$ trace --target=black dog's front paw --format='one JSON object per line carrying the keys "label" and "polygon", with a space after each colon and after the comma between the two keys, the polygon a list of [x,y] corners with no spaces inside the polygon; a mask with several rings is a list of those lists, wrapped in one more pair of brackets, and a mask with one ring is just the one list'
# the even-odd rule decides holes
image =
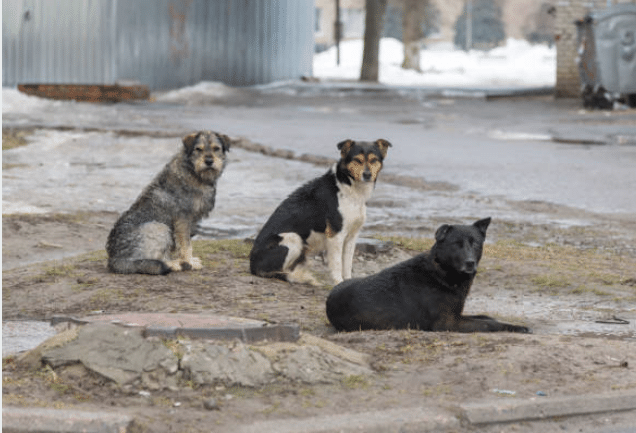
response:
{"label": "black dog's front paw", "polygon": [[524,326],[508,325],[508,329],[505,331],[519,333],[531,334],[533,333],[532,329],[529,328]]}

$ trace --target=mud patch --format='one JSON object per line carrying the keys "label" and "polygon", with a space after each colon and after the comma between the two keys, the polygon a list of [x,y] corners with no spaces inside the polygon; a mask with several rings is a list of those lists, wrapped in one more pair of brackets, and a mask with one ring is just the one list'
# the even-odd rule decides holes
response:
{"label": "mud patch", "polygon": [[[434,408],[494,398],[535,398],[538,390],[550,396],[605,392],[636,388],[632,368],[636,353],[633,337],[622,333],[626,326],[603,324],[604,334],[563,335],[559,323],[588,324],[615,315],[636,323],[634,276],[636,257],[617,254],[603,247],[606,238],[591,229],[574,231],[560,239],[594,239],[599,249],[540,243],[565,232],[512,223],[493,224],[492,241],[487,243],[477,278],[465,306],[468,314],[490,314],[504,321],[531,326],[536,334],[524,336],[478,334],[426,333],[412,330],[335,333],[325,316],[324,303],[331,286],[313,287],[257,278],[248,273],[249,244],[242,240],[194,241],[195,254],[203,259],[203,271],[174,273],[164,277],[109,274],[106,269],[106,256],[103,250],[68,258],[3,271],[3,318],[45,318],[60,314],[81,317],[93,311],[122,312],[208,313],[259,320],[270,324],[297,323],[304,335],[365,356],[374,373],[332,377],[329,382],[308,384],[302,380],[303,366],[323,371],[328,356],[313,367],[314,350],[296,349],[294,367],[285,367],[293,379],[282,378],[257,386],[231,385],[232,381],[196,382],[193,376],[182,376],[175,384],[158,374],[134,385],[121,385],[78,364],[55,368],[44,367],[31,371],[20,367],[13,356],[3,359],[3,400],[5,405],[75,408],[85,410],[122,410],[134,416],[143,432],[191,431],[228,430],[250,422],[421,406]],[[390,248],[359,251],[354,260],[354,275],[368,275],[429,248],[437,221],[425,221],[417,237],[383,237],[394,245]],[[256,349],[271,364],[292,349],[283,345]],[[326,280],[328,271],[320,256],[311,259],[310,268]],[[184,357],[189,343],[194,354],[196,341],[173,344],[177,359]],[[94,225],[68,222],[69,226],[96,233]],[[516,391],[515,397],[493,393],[493,389]],[[337,358],[353,362],[340,352]],[[227,345],[228,352],[240,346]],[[240,350],[254,350],[252,344]]]}

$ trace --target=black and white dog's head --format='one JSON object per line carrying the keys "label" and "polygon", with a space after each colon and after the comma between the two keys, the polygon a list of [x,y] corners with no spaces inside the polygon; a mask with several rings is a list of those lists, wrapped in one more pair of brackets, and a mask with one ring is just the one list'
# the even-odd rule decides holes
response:
{"label": "black and white dog's head", "polygon": [[357,141],[348,139],[337,144],[337,146],[341,153],[341,158],[338,163],[337,168],[338,181],[348,184],[354,182],[370,182],[375,183],[378,175],[382,168],[384,159],[388,151],[388,148],[392,146],[387,140],[379,139],[373,142]]}

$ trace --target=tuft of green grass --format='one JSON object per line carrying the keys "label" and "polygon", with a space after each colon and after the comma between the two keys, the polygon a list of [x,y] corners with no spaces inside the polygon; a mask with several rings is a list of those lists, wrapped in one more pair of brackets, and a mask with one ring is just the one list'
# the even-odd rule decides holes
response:
{"label": "tuft of green grass", "polygon": [[400,247],[408,250],[417,251],[427,251],[432,247],[434,243],[434,239],[422,238],[413,238],[398,236],[374,236],[374,238],[384,242],[390,242]]}
{"label": "tuft of green grass", "polygon": [[107,305],[118,300],[123,300],[127,298],[124,294],[123,289],[115,289],[103,288],[95,291],[89,298],[89,302],[101,306]]}
{"label": "tuft of green grass", "polygon": [[541,275],[534,277],[531,281],[537,286],[549,289],[556,289],[568,287],[572,284],[568,279],[564,277],[551,274],[547,274],[545,275]]}
{"label": "tuft of green grass", "polygon": [[226,239],[224,240],[216,240],[212,241],[202,240],[193,242],[193,254],[200,257],[210,255],[217,254],[221,252],[229,252],[234,258],[241,259],[247,259],[251,250],[251,244],[241,239]]}
{"label": "tuft of green grass", "polygon": [[362,375],[349,375],[342,380],[342,385],[347,388],[352,389],[360,389],[358,388],[366,389],[370,385],[367,379]]}
{"label": "tuft of green grass", "polygon": [[179,341],[171,339],[163,339],[162,342],[166,348],[167,348],[177,357],[180,362],[181,360],[185,354],[185,349],[184,347]]}
{"label": "tuft of green grass", "polygon": [[600,282],[601,284],[609,286],[616,285],[621,285],[625,281],[625,277],[621,275],[613,274],[606,272],[591,272],[587,274],[591,278]]}
{"label": "tuft of green grass", "polygon": [[569,291],[570,294],[581,295],[587,293],[593,294],[597,296],[610,296],[613,294],[597,288],[592,287],[592,288],[588,287],[584,285],[581,285]]}
{"label": "tuft of green grass", "polygon": [[57,262],[52,266],[47,268],[40,274],[32,277],[33,281],[40,283],[43,282],[56,281],[61,278],[70,277],[75,275],[76,267],[72,264],[68,264],[58,265]]}
{"label": "tuft of green grass", "polygon": [[7,150],[27,145],[29,142],[25,139],[31,132],[23,130],[18,130],[7,128],[2,128],[2,151]]}
{"label": "tuft of green grass", "polygon": [[108,256],[105,250],[97,250],[99,251],[95,251],[83,254],[79,256],[78,257],[79,262],[99,262],[107,260]]}

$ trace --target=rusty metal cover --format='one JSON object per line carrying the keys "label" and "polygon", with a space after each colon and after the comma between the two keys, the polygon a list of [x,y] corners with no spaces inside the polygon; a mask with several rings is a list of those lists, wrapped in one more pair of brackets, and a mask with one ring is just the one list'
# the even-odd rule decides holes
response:
{"label": "rusty metal cover", "polygon": [[60,100],[72,100],[84,102],[119,102],[129,100],[147,100],[150,96],[150,92],[148,87],[144,85],[133,85],[129,86],[113,85],[93,85],[71,84],[18,84],[18,90],[26,94],[46,98]]}

